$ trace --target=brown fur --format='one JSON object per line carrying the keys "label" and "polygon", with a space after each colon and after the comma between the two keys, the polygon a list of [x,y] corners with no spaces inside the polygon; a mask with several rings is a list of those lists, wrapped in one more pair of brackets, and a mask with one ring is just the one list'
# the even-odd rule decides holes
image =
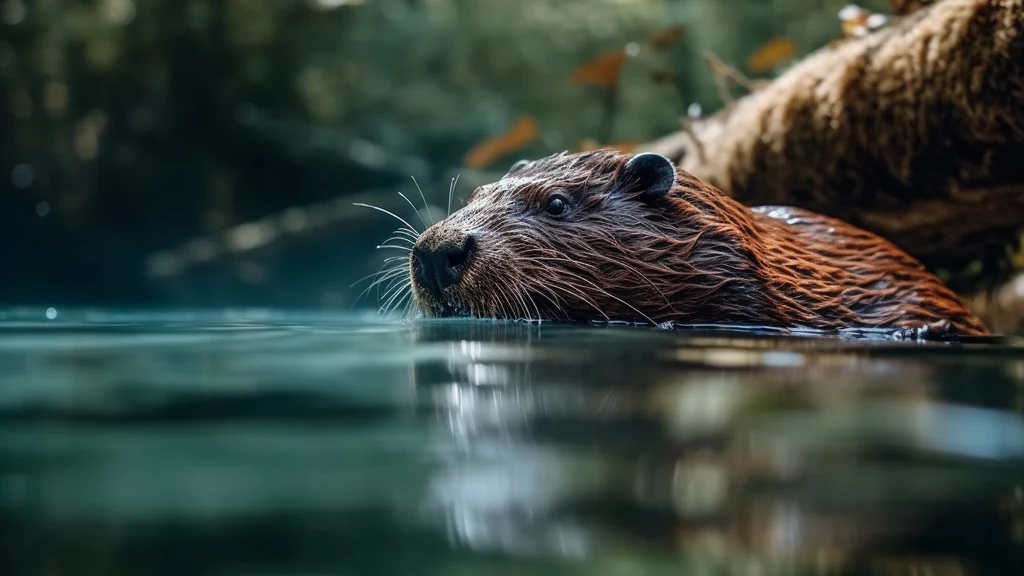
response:
{"label": "brown fur", "polygon": [[692,132],[701,142],[695,147],[689,133],[680,133],[640,148],[680,159],[682,168],[747,205],[780,204],[796,206],[836,217],[883,236],[933,269],[963,270],[973,261],[997,257],[1004,248],[1014,244],[1024,226],[1024,37],[1024,0],[941,0],[937,2],[906,1],[893,3],[902,12],[914,12],[865,37],[850,39],[812,53],[766,87],[739,100],[722,112],[695,122]]}
{"label": "brown fur", "polygon": [[[949,289],[918,262],[882,238],[831,218],[794,208],[748,208],[678,169],[674,187],[668,197],[645,202],[636,184],[618,177],[630,156],[608,151],[549,156],[473,193],[465,207],[423,232],[417,243],[427,249],[474,234],[478,247],[461,280],[443,295],[457,314],[486,317],[736,324],[827,329],[854,327],[910,328],[949,321],[957,334],[985,334],[986,330]],[[571,210],[558,220],[544,213],[548,196],[556,190],[571,198]],[[443,307],[418,286],[410,263],[414,298],[426,315],[438,315]]]}

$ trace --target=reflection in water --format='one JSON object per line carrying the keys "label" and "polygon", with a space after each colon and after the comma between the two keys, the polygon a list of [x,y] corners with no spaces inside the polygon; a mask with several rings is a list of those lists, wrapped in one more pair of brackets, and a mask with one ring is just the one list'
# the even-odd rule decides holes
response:
{"label": "reflection in water", "polygon": [[0,325],[0,574],[27,574],[478,574],[534,572],[567,574],[848,572],[853,573],[1018,573],[1024,559],[1024,425],[1020,416],[1024,367],[1019,341],[961,346],[726,333],[457,321],[404,324],[349,318],[269,316],[119,317],[115,323],[62,310],[56,320]]}
{"label": "reflection in water", "polygon": [[[696,558],[733,567],[785,568],[938,569],[961,573],[978,569],[987,559],[950,556],[955,547],[937,551],[911,544],[936,538],[947,544],[962,537],[948,522],[964,521],[957,509],[1003,494],[1015,503],[1016,517],[992,515],[987,521],[1022,526],[1020,480],[1024,475],[1024,421],[1016,415],[943,402],[945,388],[956,385],[958,377],[924,361],[880,355],[839,340],[812,355],[780,348],[775,340],[738,342],[711,336],[680,341],[622,337],[613,330],[592,332],[593,342],[563,346],[558,333],[525,324],[483,330],[477,325],[425,324],[418,327],[417,342],[448,342],[449,355],[444,366],[419,366],[414,376],[422,403],[433,404],[460,449],[460,457],[435,478],[432,498],[446,513],[451,542],[471,549],[520,554],[554,553],[572,558],[607,554],[624,545],[655,552],[676,549]],[[989,466],[994,462],[1017,462],[1007,467]],[[507,342],[519,343],[511,355]]]}

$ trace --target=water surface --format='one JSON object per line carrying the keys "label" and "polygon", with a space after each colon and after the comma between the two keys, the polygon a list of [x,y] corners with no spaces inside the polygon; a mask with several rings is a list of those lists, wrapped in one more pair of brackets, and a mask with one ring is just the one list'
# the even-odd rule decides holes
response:
{"label": "water surface", "polygon": [[1020,574],[1024,564],[1024,341],[1007,339],[960,343],[893,342],[882,339],[817,338],[717,331],[516,324],[484,321],[394,322],[370,316],[260,311],[174,313],[91,311],[8,310],[0,312],[0,574],[180,575],[325,574],[672,574],[879,573]]}

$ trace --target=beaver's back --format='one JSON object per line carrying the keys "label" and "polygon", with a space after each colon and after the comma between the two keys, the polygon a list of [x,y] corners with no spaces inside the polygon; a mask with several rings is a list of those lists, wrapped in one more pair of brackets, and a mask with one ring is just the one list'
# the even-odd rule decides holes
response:
{"label": "beaver's back", "polygon": [[[765,241],[773,244],[775,249],[764,252],[771,261],[765,263],[769,273],[788,276],[791,281],[812,285],[814,290],[832,292],[842,308],[856,315],[861,325],[891,325],[918,322],[928,325],[949,321],[954,332],[961,335],[981,335],[989,333],[982,323],[940,279],[925,268],[922,263],[881,237],[840,220],[802,209],[783,206],[759,206],[751,208],[762,226]],[[815,312],[828,317],[830,311],[826,305]]]}

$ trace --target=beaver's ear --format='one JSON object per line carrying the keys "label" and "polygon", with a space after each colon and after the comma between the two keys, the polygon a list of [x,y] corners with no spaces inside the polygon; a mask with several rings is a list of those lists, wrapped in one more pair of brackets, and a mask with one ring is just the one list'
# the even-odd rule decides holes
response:
{"label": "beaver's ear", "polygon": [[635,156],[627,162],[623,168],[622,176],[631,180],[638,189],[643,191],[642,195],[644,199],[655,200],[665,197],[671,190],[675,183],[676,173],[675,165],[667,158],[659,154],[653,153],[642,153]]}
{"label": "beaver's ear", "polygon": [[520,159],[513,164],[506,173],[504,177],[510,176],[519,171],[532,162],[525,159]]}

